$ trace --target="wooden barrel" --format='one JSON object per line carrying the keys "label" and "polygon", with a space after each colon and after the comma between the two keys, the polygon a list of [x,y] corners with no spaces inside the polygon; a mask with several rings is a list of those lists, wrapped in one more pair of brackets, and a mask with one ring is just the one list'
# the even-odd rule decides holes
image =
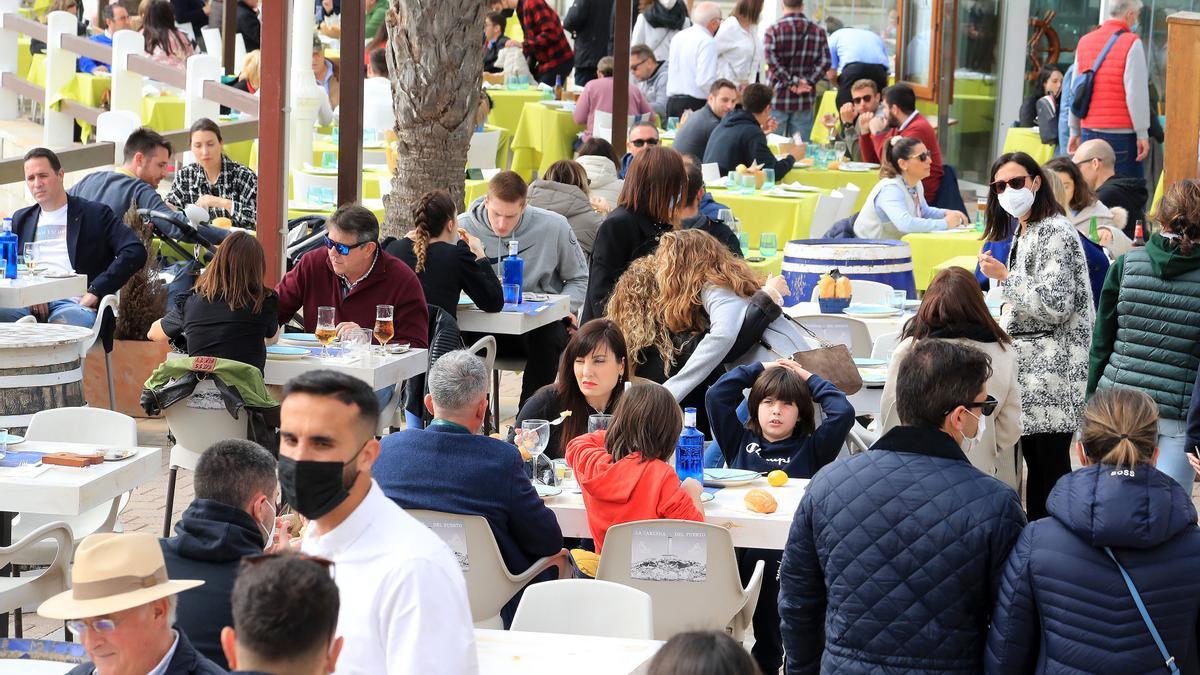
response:
{"label": "wooden barrel", "polygon": [[0,324],[0,428],[9,428],[11,433],[23,433],[33,415],[41,410],[84,405],[81,345],[91,339],[91,329],[55,324]]}
{"label": "wooden barrel", "polygon": [[785,299],[785,306],[811,301],[813,292],[821,276],[835,268],[853,280],[869,280],[885,284],[897,290],[907,290],[909,298],[916,298],[911,249],[908,243],[900,241],[853,239],[810,239],[789,241],[785,247],[782,274],[788,284],[790,293]]}

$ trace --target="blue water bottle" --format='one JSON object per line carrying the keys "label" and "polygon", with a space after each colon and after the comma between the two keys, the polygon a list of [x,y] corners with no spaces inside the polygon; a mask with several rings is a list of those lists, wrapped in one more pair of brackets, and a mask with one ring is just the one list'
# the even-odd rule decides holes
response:
{"label": "blue water bottle", "polygon": [[3,272],[3,278],[13,279],[17,279],[18,238],[12,231],[12,218],[4,218],[3,223],[2,232],[0,232],[0,259],[5,260],[5,266]]}
{"label": "blue water bottle", "polygon": [[678,478],[682,481],[690,477],[703,484],[703,467],[704,437],[703,433],[696,429],[696,410],[693,406],[684,409],[684,427],[677,442],[675,454],[676,471]]}
{"label": "blue water bottle", "polygon": [[518,256],[518,240],[510,240],[508,256],[504,258],[502,265],[502,281],[504,288],[504,303],[518,304],[522,301],[523,291],[523,280],[524,260]]}

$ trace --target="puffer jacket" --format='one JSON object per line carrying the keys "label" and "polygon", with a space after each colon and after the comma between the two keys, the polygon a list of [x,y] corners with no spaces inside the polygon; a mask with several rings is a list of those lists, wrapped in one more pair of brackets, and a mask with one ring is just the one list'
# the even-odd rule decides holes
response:
{"label": "puffer jacket", "polygon": [[788,673],[981,673],[988,621],[1005,561],[1026,520],[1014,490],[972,466],[955,441],[941,430],[897,426],[879,439],[870,451],[839,460],[820,470],[809,483],[791,526],[780,569],[779,612]]}
{"label": "puffer jacket", "polygon": [[564,216],[574,232],[584,253],[590,261],[593,242],[604,218],[593,209],[587,195],[577,186],[548,180],[536,180],[529,186],[527,199],[529,204]]}
{"label": "puffer jacket", "polygon": [[610,158],[594,155],[577,156],[576,161],[585,168],[589,182],[589,190],[592,195],[605,198],[611,207],[616,207],[624,182],[618,175],[618,169],[616,165]]}
{"label": "puffer jacket", "polygon": [[1096,464],[1061,477],[1046,502],[1050,516],[1037,521],[1023,531],[1006,564],[987,645],[985,664],[988,673],[1167,673],[1161,656],[1118,570],[1102,548],[1108,545],[1131,578],[1168,650],[1182,673],[1200,673],[1197,643],[1200,608],[1200,575],[1195,574],[1195,561],[1200,559],[1200,531],[1196,526],[1197,513],[1186,491],[1179,484],[1147,463],[1131,469]]}

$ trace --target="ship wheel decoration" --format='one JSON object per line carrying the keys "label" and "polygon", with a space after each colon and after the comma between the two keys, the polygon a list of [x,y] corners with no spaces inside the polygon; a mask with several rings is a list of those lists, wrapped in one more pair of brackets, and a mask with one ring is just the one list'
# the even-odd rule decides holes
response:
{"label": "ship wheel decoration", "polygon": [[1029,63],[1032,69],[1026,74],[1026,79],[1034,81],[1043,67],[1049,64],[1059,63],[1062,53],[1074,51],[1063,48],[1057,32],[1052,25],[1057,13],[1053,10],[1049,10],[1040,18],[1034,17],[1030,18],[1031,34],[1027,44],[1027,54]]}

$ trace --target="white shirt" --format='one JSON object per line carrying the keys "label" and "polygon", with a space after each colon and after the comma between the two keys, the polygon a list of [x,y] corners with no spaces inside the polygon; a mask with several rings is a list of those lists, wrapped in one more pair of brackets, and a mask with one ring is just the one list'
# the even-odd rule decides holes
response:
{"label": "white shirt", "polygon": [[764,61],[762,44],[758,37],[757,25],[752,24],[748,30],[743,28],[737,17],[729,16],[722,23],[715,38],[718,56],[717,61],[717,77],[731,80],[736,84],[748,84],[756,82],[762,71]]}
{"label": "white shirt", "polygon": [[378,484],[373,481],[367,496],[345,521],[331,531],[305,537],[302,552],[334,561],[334,576],[341,597],[337,634],[345,638],[338,664],[338,674],[363,675],[433,673],[453,675],[478,673],[473,627],[464,578],[454,555],[439,537],[385,496]]}
{"label": "white shirt", "polygon": [[40,269],[58,273],[70,273],[74,271],[69,257],[66,237],[67,231],[67,217],[68,205],[64,204],[61,208],[53,211],[41,210],[39,217],[35,238],[37,262]]}
{"label": "white shirt", "polygon": [[393,99],[390,80],[385,77],[369,77],[364,80],[363,92],[364,110],[364,129],[374,128],[381,131],[395,127],[395,114],[393,106]]}
{"label": "white shirt", "polygon": [[716,64],[717,60],[716,40],[704,27],[694,25],[681,31],[671,40],[667,89],[668,96],[684,95],[699,99],[706,99],[712,84],[717,78]]}

